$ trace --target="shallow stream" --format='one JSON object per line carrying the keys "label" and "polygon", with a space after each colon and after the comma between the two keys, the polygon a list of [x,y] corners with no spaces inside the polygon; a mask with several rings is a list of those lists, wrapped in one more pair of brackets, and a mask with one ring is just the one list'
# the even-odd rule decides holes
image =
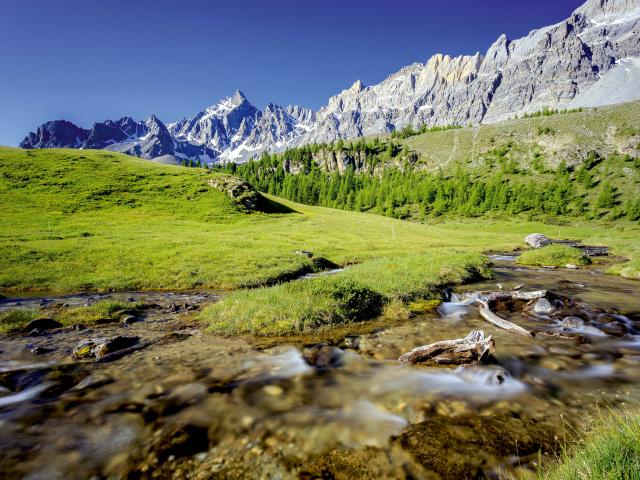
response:
{"label": "shallow stream", "polygon": [[[590,270],[518,268],[509,256],[496,257],[495,279],[456,288],[451,301],[441,305],[438,312],[384,325],[356,326],[324,346],[315,338],[271,342],[277,347],[265,349],[251,339],[225,339],[204,334],[194,319],[195,311],[218,297],[207,293],[78,295],[63,298],[3,300],[0,309],[57,304],[82,305],[109,298],[154,303],[134,324],[108,324],[85,329],[64,328],[35,336],[0,337],[0,472],[8,478],[53,479],[122,478],[494,478],[534,467],[558,449],[596,408],[640,403],[640,294],[640,284]],[[522,291],[545,289],[584,302],[585,319],[565,322],[504,311],[500,315],[537,334],[532,338],[519,336],[486,323],[464,292],[500,289],[507,291],[520,283]],[[482,330],[495,339],[496,350],[489,364],[467,367],[430,367],[400,364],[397,357],[415,347],[441,340],[465,337],[471,330]],[[76,361],[69,356],[74,346],[84,338],[134,334],[149,346],[110,362]]]}

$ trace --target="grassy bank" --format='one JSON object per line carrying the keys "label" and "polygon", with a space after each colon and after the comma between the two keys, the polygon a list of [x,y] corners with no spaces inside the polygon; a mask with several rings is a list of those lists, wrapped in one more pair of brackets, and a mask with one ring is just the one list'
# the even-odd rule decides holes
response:
{"label": "grassy bank", "polygon": [[595,420],[593,425],[581,442],[566,451],[564,455],[557,464],[551,466],[540,474],[540,479],[551,480],[635,480],[640,479],[640,415],[637,411],[619,412],[608,412],[603,414]]}
{"label": "grassy bank", "polygon": [[[55,150],[29,151],[0,147],[0,292],[7,293],[30,290],[66,292],[87,290],[226,289],[265,283],[314,267],[313,260],[294,252],[306,249],[337,264],[362,264],[361,268],[382,269],[369,261],[390,262],[383,268],[393,268],[394,259],[409,256],[430,258],[457,251],[476,253],[488,250],[504,251],[523,245],[524,235],[537,231],[555,238],[580,238],[586,243],[609,245],[614,253],[637,259],[617,269],[628,277],[640,276],[640,226],[629,222],[577,222],[570,224],[554,225],[508,218],[482,218],[462,221],[441,219],[429,224],[413,223],[375,215],[307,206],[271,197],[291,210],[287,213],[247,213],[224,194],[207,184],[214,174],[200,169],[168,166],[105,151]],[[413,288],[407,272],[397,271],[388,277],[406,278],[407,286],[376,284],[370,288],[386,296]],[[447,265],[456,268],[457,258]]]}
{"label": "grassy bank", "polygon": [[125,303],[109,301],[102,301],[89,306],[85,306],[70,308],[52,308],[45,311],[33,309],[16,309],[0,312],[0,334],[15,333],[23,331],[31,321],[40,318],[49,318],[58,322],[64,326],[70,326],[78,324],[92,325],[102,323],[108,323],[118,321],[124,314],[134,314],[146,307],[141,303]]}
{"label": "grassy bank", "polygon": [[380,314],[385,304],[402,302],[403,305],[412,300],[433,298],[439,296],[438,287],[446,284],[459,283],[479,275],[486,275],[490,272],[483,255],[434,249],[430,254],[401,256],[394,258],[381,258],[351,267],[338,275],[293,282],[268,288],[236,291],[204,310],[200,318],[208,323],[210,332],[231,335],[243,334],[280,336],[317,331],[329,327],[372,318]]}

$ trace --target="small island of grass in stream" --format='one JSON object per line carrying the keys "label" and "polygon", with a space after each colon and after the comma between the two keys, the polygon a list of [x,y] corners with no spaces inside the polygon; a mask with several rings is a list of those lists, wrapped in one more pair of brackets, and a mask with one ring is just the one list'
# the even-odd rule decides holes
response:
{"label": "small island of grass in stream", "polygon": [[570,246],[559,244],[551,244],[538,249],[527,250],[517,257],[517,263],[522,265],[541,266],[553,266],[564,267],[568,265],[583,266],[589,265],[591,262],[589,258],[585,256],[581,250]]}

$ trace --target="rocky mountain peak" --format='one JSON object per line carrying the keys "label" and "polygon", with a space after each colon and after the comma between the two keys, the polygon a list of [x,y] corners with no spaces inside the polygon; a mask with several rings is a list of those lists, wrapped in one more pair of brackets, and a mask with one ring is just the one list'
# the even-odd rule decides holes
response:
{"label": "rocky mountain peak", "polygon": [[183,159],[195,157],[209,161],[243,161],[265,150],[282,150],[295,145],[386,133],[410,125],[476,124],[496,121],[547,107],[556,108],[591,106],[640,99],[640,0],[588,0],[567,19],[556,24],[533,30],[524,37],[512,40],[501,34],[484,54],[452,56],[444,54],[435,54],[424,63],[413,63],[391,74],[376,85],[366,86],[358,79],[348,88],[335,95],[317,112],[301,107],[270,104],[262,111],[253,106],[240,90],[192,116],[166,126],[154,116],[144,122],[136,122],[129,117],[95,124],[89,131],[63,121],[49,122],[27,136],[21,145],[27,148],[65,147],[108,148],[148,158],[161,152]]}
{"label": "rocky mountain peak", "polygon": [[619,21],[623,21],[640,16],[640,0],[589,0],[574,11],[574,15],[583,15],[593,21],[604,23],[616,23]]}

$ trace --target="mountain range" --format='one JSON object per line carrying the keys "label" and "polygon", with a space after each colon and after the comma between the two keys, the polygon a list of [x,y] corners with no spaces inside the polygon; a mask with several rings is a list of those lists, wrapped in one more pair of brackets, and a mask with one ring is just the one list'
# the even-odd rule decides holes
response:
{"label": "mountain range", "polygon": [[438,53],[423,63],[406,66],[376,85],[366,86],[360,81],[329,99],[328,103],[317,111],[297,106],[283,107],[272,103],[260,111],[239,91],[189,118],[165,124],[153,115],[143,122],[128,117],[96,123],[88,130],[64,120],[49,121],[27,135],[20,145],[24,148],[78,148],[107,149],[165,163],[178,163],[189,160],[210,164],[216,162],[242,162],[264,151],[280,151],[293,146],[388,133],[406,126],[489,123],[545,108],[589,107],[640,99],[640,0],[588,0],[567,19],[557,24],[531,31],[527,36],[512,41],[502,34],[485,53],[452,57]]}

